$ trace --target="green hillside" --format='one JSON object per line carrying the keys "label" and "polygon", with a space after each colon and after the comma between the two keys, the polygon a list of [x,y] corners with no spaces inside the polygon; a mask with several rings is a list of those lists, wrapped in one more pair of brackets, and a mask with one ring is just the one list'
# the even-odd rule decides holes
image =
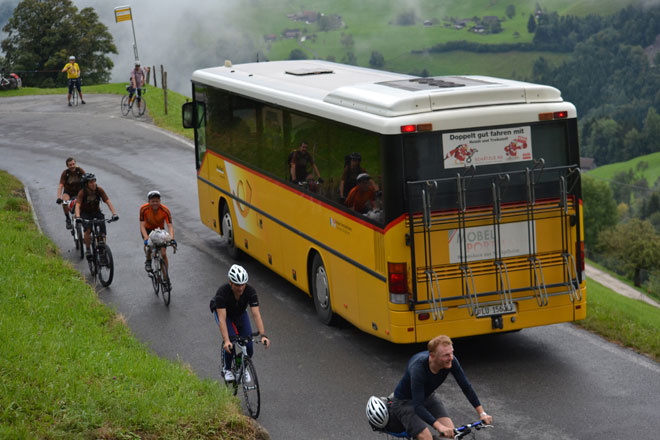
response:
{"label": "green hillside", "polygon": [[[368,66],[372,51],[380,52],[386,61],[382,69],[407,73],[426,71],[431,75],[458,74],[481,74],[501,77],[530,78],[534,60],[543,55],[552,64],[559,64],[567,55],[545,52],[513,52],[494,54],[480,54],[460,51],[437,54],[418,53],[437,44],[463,40],[476,43],[493,44],[531,42],[533,37],[527,30],[527,22],[537,3],[546,11],[583,16],[589,14],[609,15],[630,4],[638,4],[642,0],[555,0],[548,2],[524,0],[475,0],[471,1],[451,0],[442,2],[423,0],[413,3],[390,0],[366,0],[359,2],[340,0],[330,3],[319,0],[307,0],[303,2],[253,0],[250,4],[258,7],[245,9],[235,18],[247,29],[259,29],[261,39],[257,44],[261,52],[270,60],[288,59],[294,49],[302,50],[308,58],[329,59],[345,63],[348,52],[353,52],[358,65]],[[325,31],[320,30],[318,22],[295,21],[286,15],[301,14],[307,11],[340,16],[344,26],[340,29]],[[470,31],[476,17],[480,19],[486,16],[497,16],[501,21],[501,33],[481,34]],[[304,42],[298,38],[284,38],[282,34],[285,29],[299,29],[305,37]],[[403,13],[415,23],[407,25],[396,24]],[[454,29],[454,20],[468,20],[464,29]],[[510,18],[506,15],[508,5],[515,6],[515,14]],[[342,36],[352,36],[353,44],[342,44]],[[267,35],[274,35],[277,39],[268,42],[263,38]]]}
{"label": "green hillside", "polygon": [[[643,156],[637,157],[628,161],[615,163],[602,166],[588,172],[588,175],[601,179],[610,180],[618,173],[627,171],[631,169],[645,178],[650,186],[652,186],[660,176],[660,152],[655,153]],[[640,162],[646,162],[649,166],[643,170],[637,171],[637,167]]]}

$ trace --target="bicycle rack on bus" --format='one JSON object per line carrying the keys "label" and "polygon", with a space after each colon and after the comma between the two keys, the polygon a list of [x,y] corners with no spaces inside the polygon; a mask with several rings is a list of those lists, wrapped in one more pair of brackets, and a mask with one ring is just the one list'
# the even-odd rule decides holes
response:
{"label": "bicycle rack on bus", "polygon": [[[517,287],[516,292],[527,290],[533,293],[539,307],[547,306],[549,302],[548,287],[566,286],[571,302],[580,301],[579,281],[575,259],[569,248],[570,228],[579,217],[576,212],[574,219],[569,216],[569,194],[579,179],[580,169],[575,165],[545,168],[544,159],[538,159],[531,168],[503,173],[476,175],[474,165],[453,177],[407,182],[409,200],[413,200],[415,194],[421,195],[421,216],[416,216],[412,207],[409,214],[410,244],[412,248],[413,278],[414,289],[411,307],[417,303],[417,278],[423,273],[426,278],[426,292],[429,303],[434,320],[443,319],[445,309],[440,289],[440,280],[444,277],[451,277],[452,267],[456,269],[461,279],[461,295],[449,299],[463,299],[471,317],[478,313],[480,296],[497,294],[503,310],[513,310],[513,291],[509,276],[509,268],[504,260],[501,229],[503,213],[502,206],[505,194],[514,175],[519,179],[523,204],[518,208],[508,208],[505,215],[510,218],[520,216],[526,218],[529,274],[530,287]],[[482,224],[490,217],[493,227],[493,258],[495,282],[495,291],[478,293],[472,268],[469,262],[467,231],[469,224]],[[563,269],[563,282],[546,285],[544,268],[537,252],[535,214],[538,209],[547,219],[549,215],[560,218],[562,242],[560,258]],[[457,225],[455,230],[458,240],[458,264],[446,262],[434,268],[432,258],[433,228],[454,228],[450,225]],[[536,186],[544,173],[559,173],[559,203],[553,207],[544,202],[542,206],[537,207]],[[478,179],[490,179],[490,197],[493,208],[484,213],[483,209],[479,212],[469,210],[470,183]],[[455,200],[457,208],[455,216],[447,215],[433,216],[433,194],[453,183],[456,190]],[[422,234],[424,250],[424,271],[418,274],[415,258],[415,238],[416,234]],[[573,181],[573,186],[568,187],[569,178],[577,173],[579,177]]]}
{"label": "bicycle rack on bus", "polygon": [[[543,270],[541,262],[537,257],[535,224],[534,213],[534,207],[536,203],[535,194],[535,184],[539,181],[544,169],[545,162],[543,158],[536,160],[532,168],[525,168],[525,176],[527,199],[526,208],[528,237],[529,255],[528,260],[530,264],[530,281],[535,293],[538,305],[541,307],[548,305],[548,297],[547,290],[543,274]],[[540,166],[537,178],[535,180],[534,172]]]}
{"label": "bicycle rack on bus", "polygon": [[[510,182],[510,174],[498,175],[498,180],[492,182],[491,186],[493,202],[493,217],[494,239],[494,263],[496,270],[496,275],[497,291],[499,295],[502,306],[507,310],[513,309],[512,295],[511,291],[507,265],[503,260],[501,245],[501,214],[502,192],[502,186],[506,189],[506,185]],[[502,184],[497,183],[502,182]]]}
{"label": "bicycle rack on bus", "polygon": [[[560,203],[562,231],[562,256],[564,263],[564,283],[568,285],[571,301],[581,301],[582,297],[580,289],[576,287],[578,283],[577,269],[574,256],[568,251],[569,241],[569,233],[567,221],[568,213],[568,194],[573,188],[568,188],[567,178],[576,172],[579,178],[581,171],[578,167],[569,171],[566,177],[560,176],[559,185],[560,183]],[[576,179],[573,185],[577,183],[578,179]]]}
{"label": "bicycle rack on bus", "polygon": [[[427,291],[427,297],[431,297],[431,305],[433,320],[444,319],[444,312],[440,293],[438,277],[437,273],[433,269],[432,262],[431,247],[431,193],[433,189],[437,189],[437,181],[426,182],[426,187],[422,188],[423,225],[424,223],[423,233],[425,253],[425,260],[426,274],[428,282],[426,283]],[[435,290],[433,287],[433,280],[435,283]],[[436,298],[436,290],[437,292],[437,301]]]}
{"label": "bicycle rack on bus", "polygon": [[[468,168],[465,176],[457,175],[456,180],[457,184],[458,206],[459,259],[462,276],[462,280],[461,285],[462,295],[465,300],[470,316],[473,316],[477,311],[479,305],[472,271],[468,264],[467,243],[467,220],[466,216],[467,212],[467,190],[470,183],[474,177],[476,170],[476,166],[472,165]],[[472,288],[470,291],[470,284]]]}

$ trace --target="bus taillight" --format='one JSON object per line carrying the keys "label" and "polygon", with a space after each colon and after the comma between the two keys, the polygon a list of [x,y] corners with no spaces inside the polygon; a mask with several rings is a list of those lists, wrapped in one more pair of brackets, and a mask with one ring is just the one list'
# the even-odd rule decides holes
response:
{"label": "bus taillight", "polygon": [[557,119],[564,119],[568,117],[568,111],[559,111],[555,112],[543,113],[538,114],[539,120],[541,121],[545,121]]}
{"label": "bus taillight", "polygon": [[388,280],[390,296],[390,302],[398,304],[406,304],[408,299],[407,268],[406,263],[394,263],[388,262]]}

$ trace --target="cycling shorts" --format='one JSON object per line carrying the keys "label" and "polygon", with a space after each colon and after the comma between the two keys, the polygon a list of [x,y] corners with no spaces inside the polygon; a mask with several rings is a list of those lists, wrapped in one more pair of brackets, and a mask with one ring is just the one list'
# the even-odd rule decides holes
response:
{"label": "cycling shorts", "polygon": [[75,86],[79,93],[81,90],[81,82],[80,78],[72,78],[68,80],[68,86],[69,94],[72,94]]}
{"label": "cycling shorts", "polygon": [[[415,437],[426,428],[431,428],[423,419],[416,414],[412,400],[405,399],[401,400],[394,398],[392,404],[391,411],[400,421],[406,429],[406,431],[410,436]],[[449,417],[448,413],[439,397],[433,392],[424,402],[425,408],[437,419],[445,417]]]}

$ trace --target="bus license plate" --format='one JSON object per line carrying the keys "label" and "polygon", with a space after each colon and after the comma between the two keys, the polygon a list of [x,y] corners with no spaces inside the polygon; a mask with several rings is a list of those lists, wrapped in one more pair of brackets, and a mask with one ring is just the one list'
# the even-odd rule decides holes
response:
{"label": "bus license plate", "polygon": [[515,303],[511,303],[508,307],[504,305],[500,304],[481,306],[477,308],[476,315],[477,318],[494,316],[499,315],[508,314],[512,314],[516,313],[516,308]]}

